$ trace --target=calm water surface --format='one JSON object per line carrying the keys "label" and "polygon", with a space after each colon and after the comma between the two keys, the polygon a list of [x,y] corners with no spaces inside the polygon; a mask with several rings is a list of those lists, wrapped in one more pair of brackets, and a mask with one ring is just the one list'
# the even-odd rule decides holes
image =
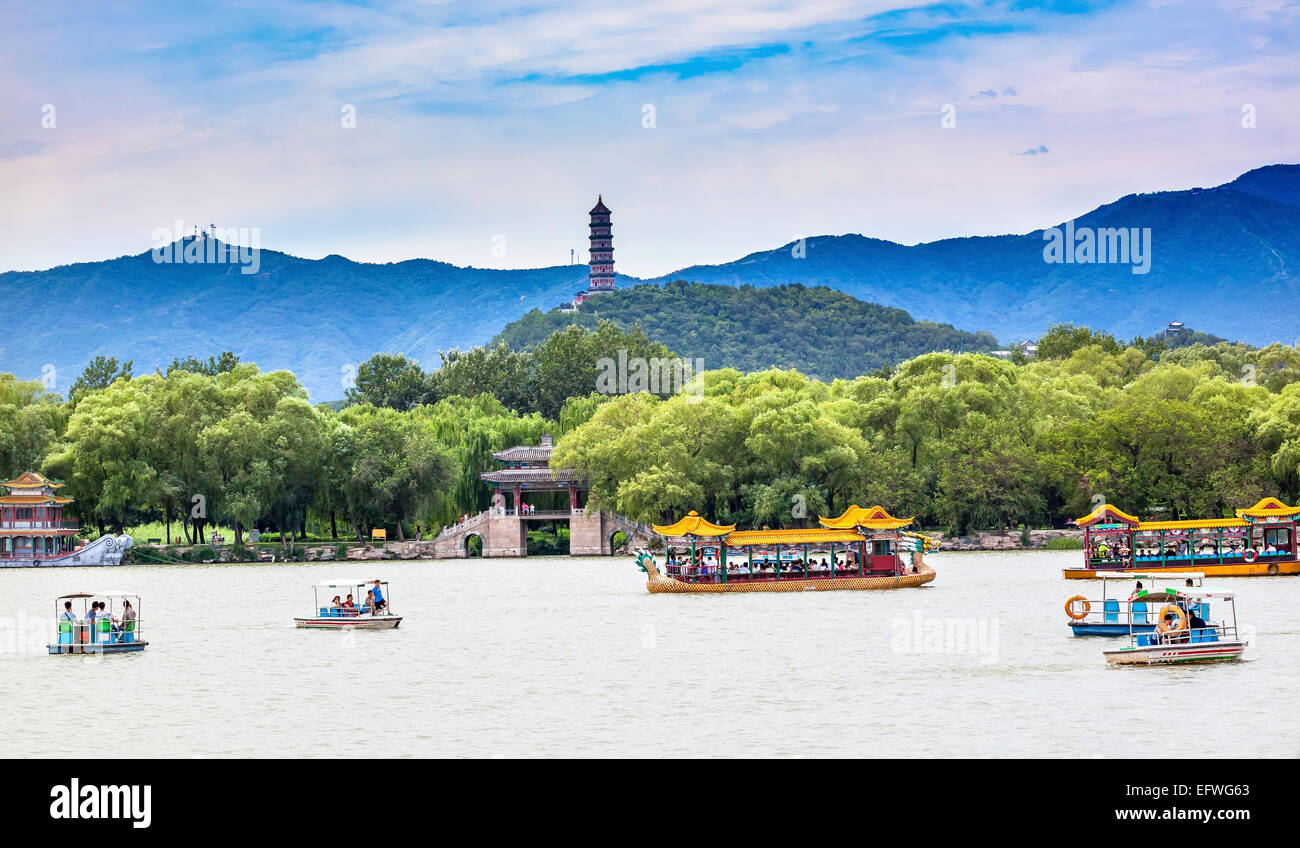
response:
{"label": "calm water surface", "polygon": [[[144,566],[74,569],[0,569],[0,683],[6,756],[84,756],[93,745],[101,756],[683,756],[1148,756],[1164,722],[1172,722],[1206,757],[1300,756],[1300,743],[1286,725],[1300,692],[1300,578],[1206,579],[1237,591],[1240,621],[1252,644],[1241,664],[1176,668],[1107,668],[1100,651],[1115,640],[1070,637],[1061,606],[1078,590],[1095,597],[1100,583],[1062,580],[1059,568],[1077,563],[1079,553],[942,553],[928,558],[940,573],[933,585],[917,590],[714,596],[650,596],[632,559],[548,559],[243,566]],[[140,655],[101,658],[46,655],[56,595],[79,590],[132,590],[143,595],[142,625],[152,645]],[[291,618],[310,611],[314,581],[369,576],[389,579],[394,609],[407,618],[397,631],[350,633],[296,630]]]}

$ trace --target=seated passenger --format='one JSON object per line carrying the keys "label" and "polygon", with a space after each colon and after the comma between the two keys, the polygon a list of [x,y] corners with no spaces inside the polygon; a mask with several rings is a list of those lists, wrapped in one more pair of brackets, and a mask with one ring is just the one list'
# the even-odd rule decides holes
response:
{"label": "seated passenger", "polygon": [[342,606],[342,609],[346,615],[357,615],[357,608],[352,594],[349,594]]}

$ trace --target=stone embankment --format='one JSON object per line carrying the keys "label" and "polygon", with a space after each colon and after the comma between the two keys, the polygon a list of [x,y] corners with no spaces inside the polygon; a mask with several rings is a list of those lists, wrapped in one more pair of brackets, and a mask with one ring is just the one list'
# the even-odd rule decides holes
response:
{"label": "stone embankment", "polygon": [[1076,540],[1081,544],[1083,539],[1083,531],[1075,529],[1056,529],[1038,530],[1028,530],[1027,539],[1022,537],[1022,532],[1015,530],[999,533],[992,531],[982,531],[966,536],[949,536],[941,532],[926,532],[931,536],[942,541],[941,551],[991,551],[1043,549],[1054,538],[1066,538]]}

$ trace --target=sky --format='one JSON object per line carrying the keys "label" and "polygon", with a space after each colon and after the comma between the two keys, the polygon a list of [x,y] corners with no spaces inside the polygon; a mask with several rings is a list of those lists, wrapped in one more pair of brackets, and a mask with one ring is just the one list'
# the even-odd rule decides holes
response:
{"label": "sky", "polygon": [[1300,161],[1300,8],[1297,2],[995,2],[922,5],[830,0],[640,0],[384,2],[87,2],[3,0],[0,11],[0,270],[28,270],[144,252],[176,224],[259,229],[261,246],[315,259],[332,253],[377,263],[420,257],[490,268],[540,267],[586,258],[587,212],[600,194],[613,212],[616,270],[645,278],[694,264],[724,262],[812,235],[854,233],[910,244],[957,236],[1020,233],[1055,224],[1129,193],[1217,185],[1259,165]]}

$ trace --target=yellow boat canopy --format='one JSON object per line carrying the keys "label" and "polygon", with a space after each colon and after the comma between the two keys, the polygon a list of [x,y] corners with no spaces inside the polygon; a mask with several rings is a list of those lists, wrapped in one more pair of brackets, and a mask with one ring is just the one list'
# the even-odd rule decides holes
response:
{"label": "yellow boat canopy", "polygon": [[830,529],[851,529],[860,526],[875,530],[888,530],[901,528],[913,523],[914,517],[900,518],[892,516],[882,507],[878,505],[868,508],[863,508],[854,504],[838,517],[831,519],[819,516],[819,521],[823,527]]}
{"label": "yellow boat canopy", "polygon": [[1086,516],[1075,521],[1076,526],[1088,527],[1101,523],[1109,524],[1114,523],[1125,524],[1134,529],[1148,531],[1186,529],[1240,528],[1248,526],[1252,519],[1286,521],[1300,514],[1300,507],[1289,507],[1277,499],[1269,497],[1261,500],[1252,508],[1236,510],[1236,518],[1217,518],[1161,521],[1143,521],[1118,509],[1110,504],[1102,504]]}
{"label": "yellow boat canopy", "polygon": [[655,531],[664,536],[677,537],[690,535],[708,537],[717,537],[726,535],[735,530],[735,525],[716,525],[699,516],[697,512],[693,510],[674,524],[664,526],[658,525],[652,525]]}
{"label": "yellow boat canopy", "polygon": [[863,537],[853,530],[812,529],[756,530],[731,532],[725,540],[727,546],[780,545],[824,544],[854,544],[864,541]]}
{"label": "yellow boat canopy", "polygon": [[1087,527],[1099,523],[1121,523],[1135,525],[1140,524],[1140,519],[1135,516],[1130,515],[1107,503],[1100,505],[1086,516],[1075,520],[1076,527]]}
{"label": "yellow boat canopy", "polygon": [[1251,508],[1236,510],[1236,515],[1240,518],[1263,518],[1288,519],[1300,513],[1300,507],[1289,507],[1276,498],[1268,497],[1261,500]]}
{"label": "yellow boat canopy", "polygon": [[1162,521],[1147,521],[1139,522],[1136,526],[1138,530],[1208,529],[1232,527],[1247,527],[1247,522],[1239,518],[1222,518],[1216,519],[1180,520]]}

